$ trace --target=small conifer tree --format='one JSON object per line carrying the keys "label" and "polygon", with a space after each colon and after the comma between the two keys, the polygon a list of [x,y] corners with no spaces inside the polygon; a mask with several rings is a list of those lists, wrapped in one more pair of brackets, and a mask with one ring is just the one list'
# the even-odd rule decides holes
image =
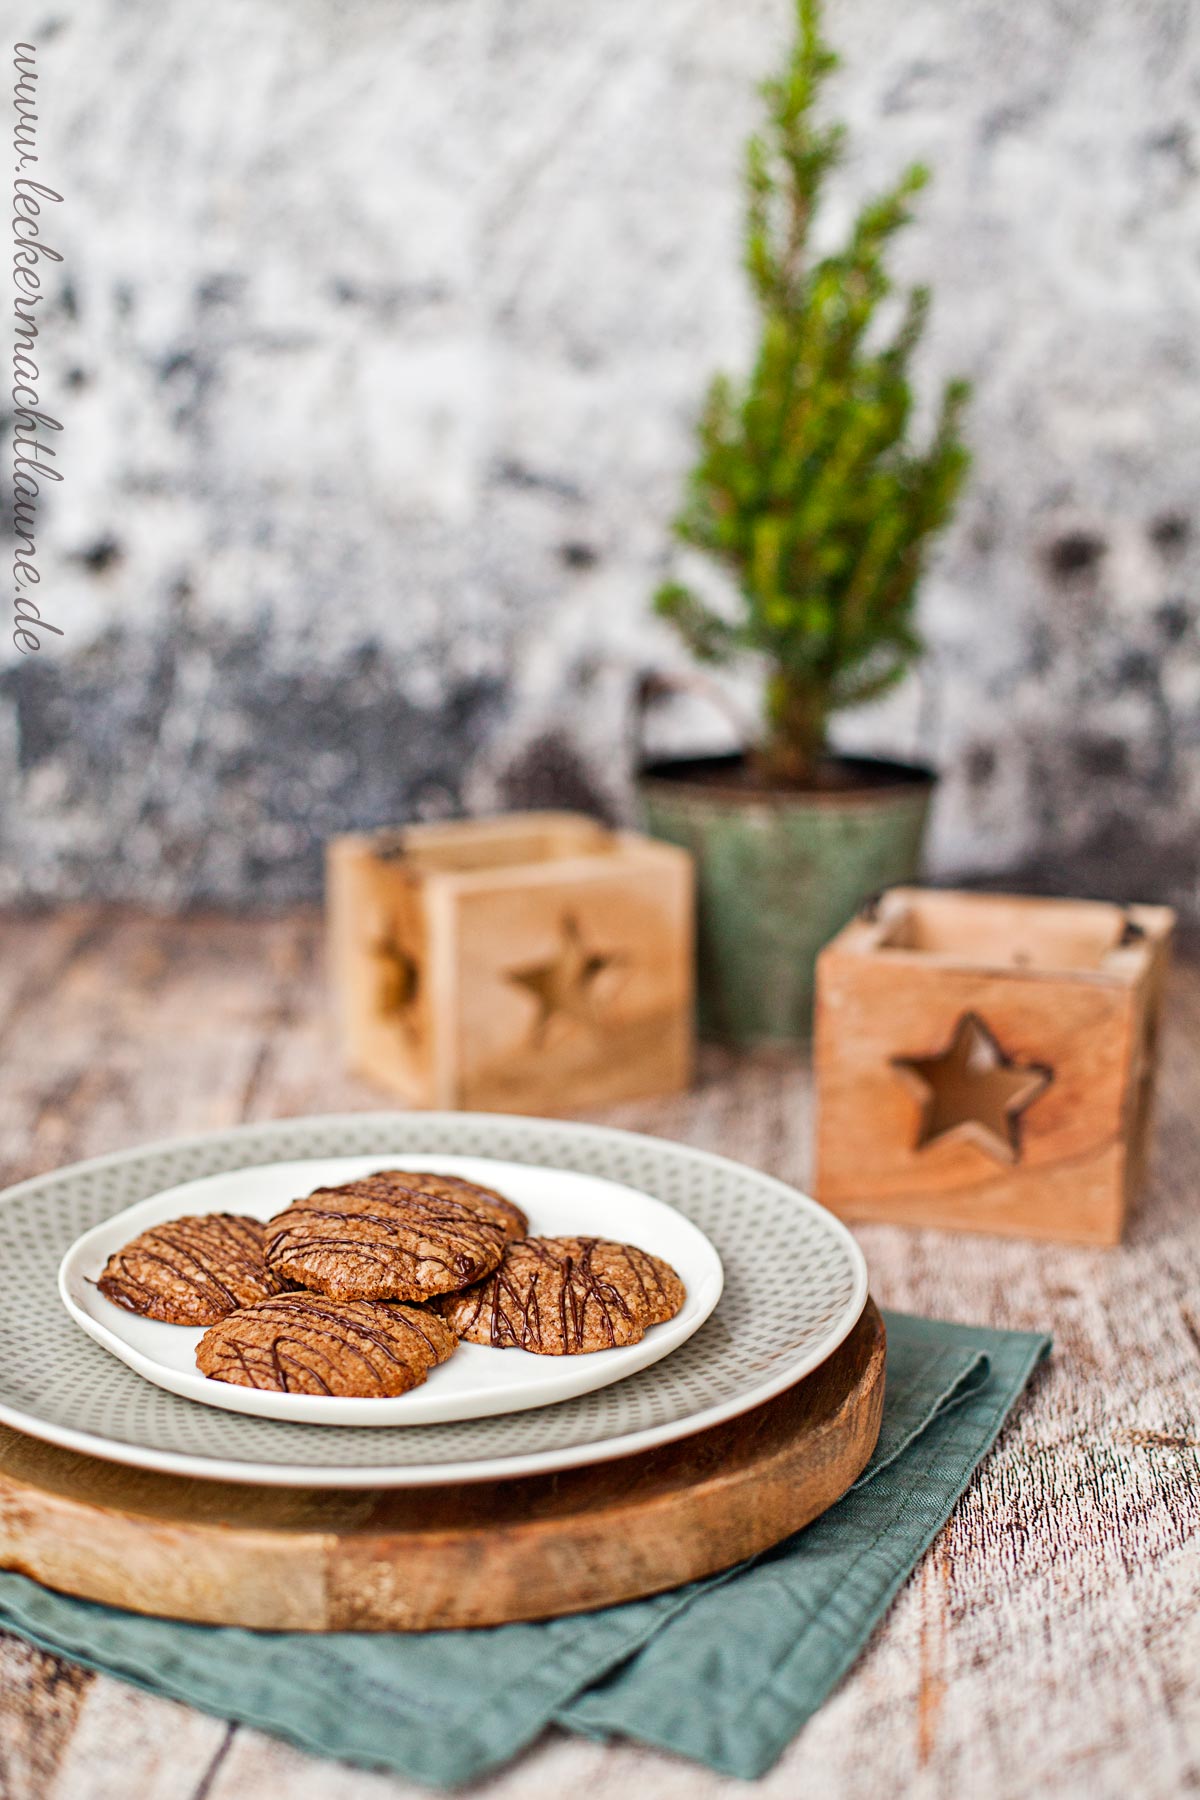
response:
{"label": "small conifer tree", "polygon": [[810,253],[811,228],[823,181],[844,153],[844,126],[817,124],[814,115],[822,85],[838,61],[821,36],[820,0],[797,0],[797,32],[786,69],[763,85],[768,122],[748,143],[745,263],[762,323],[757,360],[744,384],[720,376],[712,383],[698,429],[699,455],[674,532],[682,542],[712,555],[734,577],[743,600],[737,617],[725,617],[677,581],[661,587],[654,602],[699,659],[719,663],[749,652],[766,661],[765,733],[754,757],[760,776],[773,785],[808,785],[817,773],[832,712],[878,697],[900,679],[921,648],[915,625],[916,591],[926,548],[950,517],[970,460],[958,432],[969,388],[960,380],[946,384],[931,441],[922,449],[910,443],[909,363],[927,320],[928,289],[911,291],[894,335],[881,346],[868,339],[875,313],[891,287],[883,262],[890,238],[911,219],[910,202],[928,178],[920,164],[909,168],[892,190],[864,205],[844,247],[820,258]]}

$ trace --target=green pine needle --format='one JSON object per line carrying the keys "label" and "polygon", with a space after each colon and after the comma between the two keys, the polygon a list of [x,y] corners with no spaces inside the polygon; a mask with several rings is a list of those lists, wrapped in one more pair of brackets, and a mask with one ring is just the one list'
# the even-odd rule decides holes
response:
{"label": "green pine needle", "polygon": [[759,755],[770,771],[786,779],[807,780],[823,749],[830,713],[878,696],[900,680],[922,649],[914,621],[918,585],[928,544],[950,519],[970,463],[959,429],[969,390],[963,380],[946,383],[933,436],[925,447],[912,443],[909,368],[929,315],[929,289],[911,290],[895,333],[880,346],[873,326],[891,287],[884,260],[891,238],[912,219],[911,202],[930,178],[924,165],[910,166],[889,191],[865,202],[842,249],[816,259],[810,253],[810,235],[824,180],[845,152],[844,128],[815,122],[821,88],[838,61],[822,37],[819,0],[796,0],[796,38],[785,70],[763,84],[767,122],[747,145],[744,262],[761,318],[755,366],[741,384],[721,375],[712,383],[698,428],[699,454],[675,528],[678,539],[713,556],[735,577],[744,603],[740,620],[724,620],[678,582],[663,586],[654,602],[699,659],[718,662],[748,651],[767,661],[766,738]]}

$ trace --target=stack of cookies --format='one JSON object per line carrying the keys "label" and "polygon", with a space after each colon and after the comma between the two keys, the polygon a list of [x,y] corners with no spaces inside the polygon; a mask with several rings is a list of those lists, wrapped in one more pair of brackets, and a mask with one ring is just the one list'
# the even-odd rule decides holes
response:
{"label": "stack of cookies", "polygon": [[266,1222],[227,1214],[192,1216],[149,1228],[110,1258],[97,1283],[108,1299],[134,1313],[173,1324],[208,1327],[196,1350],[196,1364],[207,1377],[243,1386],[298,1394],[392,1398],[415,1387],[463,1341],[550,1355],[579,1354],[636,1343],[650,1326],[675,1316],[686,1298],[682,1281],[665,1261],[635,1247],[589,1237],[529,1237],[526,1214],[498,1191],[456,1176],[388,1169],[335,1187],[318,1188]]}

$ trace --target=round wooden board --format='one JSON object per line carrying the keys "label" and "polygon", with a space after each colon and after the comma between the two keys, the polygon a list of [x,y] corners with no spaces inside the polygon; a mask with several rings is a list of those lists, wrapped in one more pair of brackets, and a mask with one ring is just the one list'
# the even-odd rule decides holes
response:
{"label": "round wooden board", "polygon": [[671,1446],[555,1476],[434,1488],[341,1491],[252,1487],[171,1477],[87,1458],[0,1427],[0,1563],[65,1592],[132,1610],[193,1621],[290,1630],[421,1630],[498,1624],[597,1608],[681,1585],[759,1553],[808,1523],[840,1498],[865,1466],[878,1436],[884,1389],[885,1332],[873,1302],[833,1358],[797,1386],[742,1417]]}

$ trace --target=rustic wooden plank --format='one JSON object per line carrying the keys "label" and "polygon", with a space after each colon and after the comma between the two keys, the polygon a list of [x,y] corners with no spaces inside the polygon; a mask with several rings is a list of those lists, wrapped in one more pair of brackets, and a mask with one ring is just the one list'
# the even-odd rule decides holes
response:
{"label": "rustic wooden plank", "polygon": [[[866,1800],[884,1786],[921,1799],[967,1793],[989,1800],[1129,1794],[1167,1800],[1200,1784],[1200,1389],[1200,971],[1184,964],[1171,977],[1152,1177],[1117,1250],[1077,1249],[878,1225],[859,1228],[880,1303],[959,1319],[1055,1331],[1057,1353],[848,1681],[754,1791],[775,1800],[816,1792],[825,1800]],[[13,1179],[61,1158],[252,1117],[391,1106],[390,1100],[338,1068],[320,973],[319,923],[312,914],[253,922],[217,918],[168,922],[88,913],[110,935],[108,952],[83,946],[45,1002],[11,1026],[0,1093],[0,1162]],[[234,1733],[214,1770],[224,1728],[206,1720],[197,1742],[177,1729],[181,1710],[101,1678],[86,1683],[88,1724],[121,1750],[119,1793],[204,1795],[210,1800],[275,1791],[300,1800],[418,1800],[424,1789],[324,1763],[246,1729]],[[810,1145],[808,1070],[796,1056],[732,1057],[708,1051],[692,1094],[620,1107],[606,1118],[741,1158],[804,1185]],[[658,1800],[738,1800],[748,1789],[630,1745],[598,1746],[554,1734],[486,1786],[488,1800],[555,1800],[566,1790],[605,1800],[651,1791]],[[0,1764],[4,1800],[76,1800],[89,1790],[81,1757],[48,1788],[79,1707],[13,1675],[33,1652],[0,1641],[4,1742],[36,1746]],[[50,971],[72,935],[58,917],[6,936],[0,983],[0,1034],[9,1018],[9,943]],[[89,1084],[87,1061],[101,1050],[114,1074]]]}
{"label": "rustic wooden plank", "polygon": [[202,1800],[207,1782],[210,1789],[233,1734],[226,1723],[170,1701],[152,1697],[129,1685],[98,1679],[89,1688],[77,1714],[71,1738],[60,1759],[52,1784],[41,1790],[41,1800],[115,1800],[115,1796],[136,1795],[138,1800]]}
{"label": "rustic wooden plank", "polygon": [[[12,1020],[4,1054],[8,1078],[0,1118],[0,1157],[6,1157],[15,1176],[126,1145],[220,1127],[262,1114],[257,1098],[276,1046],[286,1042],[296,994],[312,983],[320,1017],[320,992],[311,962],[316,931],[315,921],[172,920],[115,915],[102,938],[87,939],[39,1003]],[[375,1097],[358,1083],[345,1103],[370,1104]],[[326,1077],[333,1061],[327,1048],[323,1060]],[[305,993],[303,1011],[315,1004]],[[314,1084],[327,1085],[314,1069]]]}
{"label": "rustic wooden plank", "polygon": [[77,1716],[94,1677],[11,1636],[0,1638],[0,1794],[8,1798],[47,1794],[60,1759],[71,1738]]}
{"label": "rustic wooden plank", "polygon": [[47,988],[53,985],[61,967],[71,959],[81,941],[95,930],[107,928],[109,915],[101,908],[83,905],[46,912],[8,912],[0,915],[0,1033],[5,1032],[12,1016],[38,1003]]}
{"label": "rustic wooden plank", "polygon": [[253,1730],[239,1729],[231,1738],[227,1751],[206,1790],[194,1793],[189,1800],[271,1800],[365,1800],[430,1800],[431,1790],[400,1783],[386,1775],[357,1770],[311,1756]]}
{"label": "rustic wooden plank", "polygon": [[[36,1148],[29,1140],[36,1136],[42,1107],[31,1095],[25,1078],[24,1053],[26,1040],[37,1037],[42,1021],[53,1012],[77,962],[112,929],[109,917],[93,908],[74,908],[62,913],[5,917],[0,923],[0,1057],[7,1077],[0,1087],[0,1179],[6,1183],[31,1171],[27,1159],[36,1159]],[[59,1084],[70,1083],[76,1074],[75,1058],[69,1053],[57,1073]],[[13,1163],[5,1160],[4,1145],[13,1145]]]}

